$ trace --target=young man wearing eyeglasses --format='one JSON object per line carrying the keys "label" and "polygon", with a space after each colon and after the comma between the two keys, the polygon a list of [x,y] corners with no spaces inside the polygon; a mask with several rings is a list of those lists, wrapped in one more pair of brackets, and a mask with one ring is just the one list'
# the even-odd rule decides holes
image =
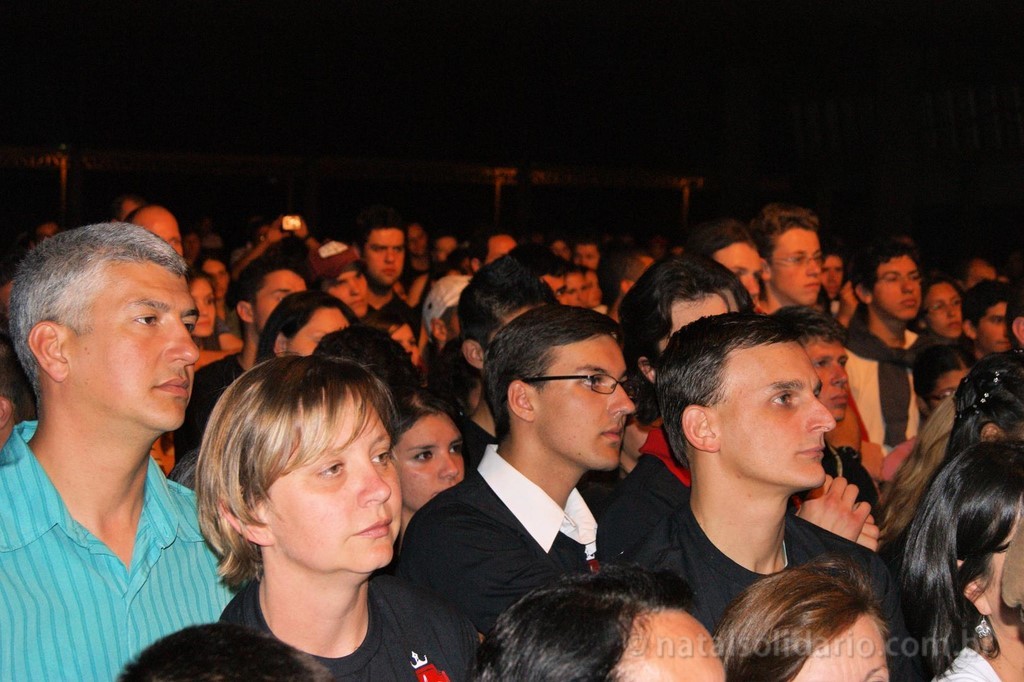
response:
{"label": "young man wearing eyeglasses", "polygon": [[489,445],[476,472],[469,473],[464,482],[440,494],[417,512],[406,532],[399,562],[399,575],[439,594],[463,610],[482,634],[490,631],[498,614],[530,590],[549,583],[559,575],[576,571],[596,570],[596,521],[575,486],[587,471],[616,469],[626,420],[635,407],[624,386],[626,368],[618,338],[618,325],[607,317],[588,309],[548,304],[524,313],[498,332],[487,349],[484,371],[485,394],[493,413],[498,445]]}
{"label": "young man wearing eyeglasses", "polygon": [[816,214],[811,210],[798,206],[776,203],[765,206],[751,223],[750,228],[762,260],[762,299],[759,306],[762,311],[770,314],[783,307],[796,305],[811,306],[816,304],[821,287],[821,271],[823,260],[818,234],[820,223]]}
{"label": "young man wearing eyeglasses", "polygon": [[917,317],[922,298],[919,258],[914,247],[902,241],[889,240],[869,247],[854,257],[851,278],[860,305],[850,324],[847,346],[850,352],[847,368],[851,390],[870,442],[881,444],[888,450],[916,435],[920,419],[912,386],[911,373],[916,354],[923,344],[907,326]]}

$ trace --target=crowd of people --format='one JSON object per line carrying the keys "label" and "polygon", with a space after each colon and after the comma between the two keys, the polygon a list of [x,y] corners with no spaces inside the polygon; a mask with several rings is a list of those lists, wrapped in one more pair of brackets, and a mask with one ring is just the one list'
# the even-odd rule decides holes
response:
{"label": "crowd of people", "polygon": [[108,222],[63,231],[42,225],[0,263],[0,443],[0,675],[3,679],[146,680],[206,679],[491,680],[1024,681],[1024,282],[973,256],[954,274],[935,271],[905,235],[847,250],[806,207],[770,203],[748,222],[730,218],[703,223],[667,243],[644,245],[622,236],[517,235],[495,229],[433,235],[387,206],[370,206],[339,234],[314,234],[300,215],[251,220],[247,243],[232,251],[207,220],[183,234],[173,212],[133,194],[116,199]]}

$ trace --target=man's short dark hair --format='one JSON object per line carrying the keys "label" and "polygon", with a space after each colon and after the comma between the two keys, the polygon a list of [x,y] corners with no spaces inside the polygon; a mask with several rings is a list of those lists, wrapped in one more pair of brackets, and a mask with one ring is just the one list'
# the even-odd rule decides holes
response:
{"label": "man's short dark hair", "polygon": [[618,299],[622,282],[627,280],[635,282],[643,273],[646,267],[645,259],[651,258],[646,250],[634,247],[626,247],[620,248],[609,248],[603,253],[597,269],[598,281],[602,294],[602,302],[607,305],[611,305]]}
{"label": "man's short dark hair", "polygon": [[538,278],[545,275],[560,277],[565,275],[568,265],[566,261],[552,253],[548,247],[540,244],[526,243],[517,246],[509,252],[508,256],[518,261],[534,274]]}
{"label": "man's short dark hair", "polygon": [[774,317],[783,321],[790,325],[798,335],[801,345],[817,342],[831,343],[835,342],[845,345],[847,337],[846,329],[841,325],[830,315],[806,306],[789,306],[780,309],[774,313]]}
{"label": "man's short dark hair", "polygon": [[685,253],[691,253],[711,258],[714,253],[736,243],[747,243],[756,247],[748,227],[738,220],[731,218],[723,218],[699,223],[689,235],[685,243]]}
{"label": "man's short dark hair", "polygon": [[357,235],[359,247],[365,247],[371,232],[378,229],[391,228],[400,229],[405,235],[405,223],[398,212],[393,208],[381,205],[373,205],[361,211],[356,220]]}
{"label": "man's short dark hair", "polygon": [[989,308],[1003,302],[1008,303],[1011,297],[1011,288],[1009,284],[996,280],[982,280],[964,293],[962,300],[962,316],[964,321],[969,321],[976,327],[985,316]]}
{"label": "man's short dark hair", "polygon": [[188,627],[158,640],[147,648],[123,670],[118,682],[267,682],[279,680],[296,680],[306,682],[329,682],[334,679],[331,673],[311,656],[296,649],[273,637],[240,625],[221,622]]}
{"label": "man's short dark hair", "polygon": [[556,302],[552,290],[519,262],[506,256],[483,267],[475,274],[460,296],[458,310],[463,339],[470,339],[478,342],[485,351],[491,335],[502,326],[504,318],[520,309]]}
{"label": "man's short dark hair", "polygon": [[791,204],[777,203],[771,203],[764,206],[758,214],[751,222],[750,231],[761,257],[767,260],[772,258],[778,237],[791,229],[803,229],[818,233],[820,229],[820,221],[817,215],[810,209]]}
{"label": "man's short dark hair", "polygon": [[689,447],[681,427],[680,418],[685,408],[691,405],[714,406],[724,399],[724,373],[727,360],[733,352],[763,346],[785,343],[799,343],[799,336],[787,323],[774,317],[750,313],[729,313],[722,315],[702,318],[682,328],[673,335],[661,357],[657,372],[656,391],[667,437],[673,453],[684,464]]}
{"label": "man's short dark hair", "polygon": [[660,354],[657,344],[668,337],[672,329],[672,306],[679,301],[697,301],[716,295],[735,305],[738,310],[750,311],[752,307],[750,296],[736,276],[722,265],[702,256],[687,254],[655,263],[645,271],[622,299],[619,315],[624,333],[624,356],[630,378],[638,388],[637,405],[637,416],[641,421],[650,422],[658,415],[657,403],[653,389],[642,375],[638,367],[638,360],[644,356],[656,370]]}
{"label": "man's short dark hair", "polygon": [[893,260],[904,256],[908,257],[916,264],[920,265],[920,257],[917,249],[903,240],[890,238],[879,243],[870,245],[857,252],[849,269],[851,282],[854,287],[862,287],[869,291],[873,289],[877,281],[879,267]]}
{"label": "man's short dark hair", "polygon": [[652,613],[667,610],[687,611],[692,601],[692,592],[684,579],[670,572],[651,573],[634,566],[609,565],[597,573],[566,574],[552,584],[530,592],[499,616],[494,628],[478,649],[474,679],[480,682],[494,682],[508,680],[529,680],[537,682],[553,682],[565,680],[616,680],[615,670],[627,652],[637,619]]}
{"label": "man's short dark hair", "polygon": [[[606,335],[619,340],[619,326],[609,317],[584,308],[551,304],[529,310],[512,321],[498,332],[487,350],[484,363],[484,389],[495,423],[495,434],[500,442],[509,432],[510,419],[507,404],[508,388],[512,381],[528,377],[544,375],[550,363],[553,352],[560,347]],[[544,390],[543,384],[537,384],[538,390]]]}
{"label": "man's short dark hair", "polygon": [[240,274],[236,286],[231,288],[236,294],[234,303],[243,301],[251,304],[255,302],[257,294],[264,285],[267,276],[274,272],[282,270],[288,270],[304,278],[302,270],[298,269],[292,259],[280,256],[271,255],[258,258],[247,265]]}

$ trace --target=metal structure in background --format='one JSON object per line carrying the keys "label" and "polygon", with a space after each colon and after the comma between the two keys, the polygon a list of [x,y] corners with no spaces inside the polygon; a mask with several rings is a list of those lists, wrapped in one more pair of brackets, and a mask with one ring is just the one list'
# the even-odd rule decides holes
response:
{"label": "metal structure in background", "polygon": [[0,168],[58,171],[61,221],[62,226],[81,214],[81,178],[86,173],[108,172],[131,173],[179,173],[187,175],[236,177],[273,175],[286,179],[289,203],[293,204],[296,181],[303,181],[307,185],[306,201],[315,200],[320,182],[327,179],[362,180],[422,184],[486,185],[493,187],[493,217],[495,226],[501,223],[503,188],[520,186],[636,188],[641,189],[672,189],[680,192],[679,224],[685,229],[688,225],[692,191],[704,188],[704,177],[672,175],[643,170],[628,170],[585,167],[562,167],[536,168],[525,171],[515,168],[451,162],[424,162],[380,159],[312,158],[293,156],[275,156],[148,152],[119,150],[69,149],[63,145],[58,148],[0,147]]}

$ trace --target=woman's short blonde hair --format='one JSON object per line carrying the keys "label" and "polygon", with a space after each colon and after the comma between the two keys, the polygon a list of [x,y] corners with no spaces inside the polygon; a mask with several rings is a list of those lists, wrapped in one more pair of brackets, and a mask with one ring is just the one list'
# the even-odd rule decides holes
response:
{"label": "woman's short blonde hair", "polygon": [[282,356],[257,365],[233,383],[217,403],[204,434],[197,465],[195,484],[201,531],[219,558],[219,572],[227,584],[235,586],[262,575],[261,549],[237,532],[227,520],[228,513],[244,525],[260,525],[254,510],[268,499],[269,488],[278,478],[318,458],[331,447],[343,416],[353,424],[346,446],[379,418],[389,435],[393,433],[394,415],[393,401],[386,385],[358,363],[315,357]]}

